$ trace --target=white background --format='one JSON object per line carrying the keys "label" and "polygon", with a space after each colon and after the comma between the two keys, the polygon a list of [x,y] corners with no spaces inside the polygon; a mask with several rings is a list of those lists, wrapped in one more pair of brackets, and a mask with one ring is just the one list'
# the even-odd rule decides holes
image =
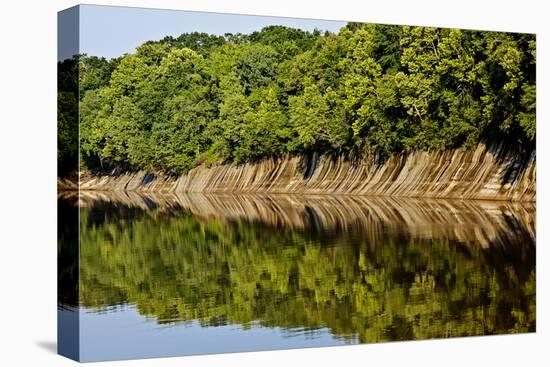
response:
{"label": "white background", "polygon": [[[0,196],[0,362],[1,366],[66,366],[76,364],[55,354],[56,326],[56,58],[56,12],[78,3],[64,0],[5,0],[0,3]],[[467,338],[439,341],[420,341],[328,348],[115,362],[106,362],[101,366],[272,366],[310,364],[325,366],[352,364],[370,365],[473,366],[533,366],[550,365],[549,282],[550,253],[546,248],[549,239],[548,190],[549,155],[548,134],[550,71],[548,10],[544,8],[545,1],[514,1],[460,0],[450,1],[392,0],[360,1],[336,0],[329,1],[281,0],[256,1],[234,0],[148,0],[100,1],[93,3],[222,12],[400,24],[442,26],[537,33],[537,93],[538,97],[537,126],[538,154],[537,257],[537,334]]]}

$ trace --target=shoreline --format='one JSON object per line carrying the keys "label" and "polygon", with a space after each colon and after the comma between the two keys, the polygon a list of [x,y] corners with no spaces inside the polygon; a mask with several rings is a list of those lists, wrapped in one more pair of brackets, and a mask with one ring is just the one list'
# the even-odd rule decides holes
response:
{"label": "shoreline", "polygon": [[334,157],[317,154],[264,159],[258,162],[239,165],[217,165],[210,167],[199,166],[180,176],[144,171],[104,174],[98,175],[88,171],[81,172],[71,178],[58,178],[58,190],[136,192],[224,194],[254,194],[315,195],[442,199],[536,202],[536,155],[534,150],[529,156],[519,156],[509,147],[503,144],[491,145],[480,144],[474,149],[461,148],[429,152],[422,151],[393,155],[380,164],[366,158],[351,160],[341,156]]}

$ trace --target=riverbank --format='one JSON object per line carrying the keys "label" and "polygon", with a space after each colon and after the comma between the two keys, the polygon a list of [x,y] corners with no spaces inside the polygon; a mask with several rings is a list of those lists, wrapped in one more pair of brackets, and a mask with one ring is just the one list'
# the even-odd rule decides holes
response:
{"label": "riverbank", "polygon": [[[240,165],[218,165],[210,167],[196,167],[183,176],[171,176],[160,173],[141,172],[101,174],[86,172],[80,173],[80,190],[108,191],[207,193],[243,193],[296,194],[318,194],[459,199],[500,200],[534,202],[536,198],[536,156],[535,151],[528,155],[519,155],[505,144],[491,145],[480,144],[474,149],[461,148],[431,152],[420,151],[407,154],[395,154],[380,164],[368,158],[351,160],[344,157],[330,157],[317,154],[266,159],[259,162]],[[58,179],[59,190],[74,190],[79,188],[75,179]]]}

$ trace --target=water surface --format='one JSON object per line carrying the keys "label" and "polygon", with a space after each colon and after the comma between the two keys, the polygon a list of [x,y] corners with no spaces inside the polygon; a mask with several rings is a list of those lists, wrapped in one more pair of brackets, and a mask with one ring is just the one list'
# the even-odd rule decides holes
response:
{"label": "water surface", "polygon": [[[78,288],[60,292],[61,312],[77,312],[80,319],[80,356],[83,361],[260,350],[525,332],[535,331],[535,204],[471,201],[455,201],[324,196],[267,196],[141,195],[129,193],[83,193],[78,201],[69,193],[60,198],[60,208],[80,206],[80,281]],[[60,251],[75,254],[66,240]]]}

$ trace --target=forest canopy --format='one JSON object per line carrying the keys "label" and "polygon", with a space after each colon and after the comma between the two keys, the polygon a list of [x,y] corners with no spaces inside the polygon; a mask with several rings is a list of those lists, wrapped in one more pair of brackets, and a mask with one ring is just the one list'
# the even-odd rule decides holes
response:
{"label": "forest canopy", "polygon": [[[137,48],[135,53],[109,60],[87,55],[78,56],[79,89],[76,95],[63,90],[60,83],[59,105],[80,99],[80,153],[71,145],[61,145],[58,154],[60,159],[80,154],[83,169],[107,169],[152,170],[181,175],[197,165],[219,162],[239,164],[268,157],[313,152],[332,154],[370,153],[382,158],[401,152],[472,146],[483,141],[505,141],[527,150],[534,149],[536,96],[535,80],[536,44],[535,35],[451,29],[350,23],[337,34],[305,31],[281,26],[270,26],[249,34],[227,34],[223,36],[194,33],[147,42]],[[60,135],[65,137],[72,124],[61,116]]]}

